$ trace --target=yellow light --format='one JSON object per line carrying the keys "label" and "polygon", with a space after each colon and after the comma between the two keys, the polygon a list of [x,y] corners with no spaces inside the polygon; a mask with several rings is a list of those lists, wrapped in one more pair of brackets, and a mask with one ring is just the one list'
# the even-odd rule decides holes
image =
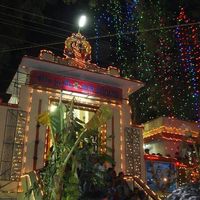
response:
{"label": "yellow light", "polygon": [[[179,128],[173,127],[161,126],[158,128],[156,128],[149,131],[144,132],[144,138],[153,136],[154,135],[164,132],[171,133],[171,134],[175,134],[185,136],[185,135],[188,131],[189,130],[184,130]],[[199,132],[190,130],[190,133],[191,131],[193,137],[198,137],[198,133]]]}
{"label": "yellow light", "polygon": [[87,94],[77,93],[73,92],[72,95],[79,97],[87,98],[85,97],[89,96]]}
{"label": "yellow light", "polygon": [[54,112],[56,110],[57,106],[53,104],[51,104],[50,107],[50,112]]}
{"label": "yellow light", "polygon": [[28,110],[26,122],[25,132],[24,139],[24,148],[23,159],[22,170],[22,174],[26,173],[25,172],[25,168],[26,160],[27,160],[26,158],[27,148],[28,136],[29,128],[30,118],[30,114],[32,107],[32,102],[33,90],[34,92],[33,88],[30,89],[29,102],[29,106],[27,110]]}

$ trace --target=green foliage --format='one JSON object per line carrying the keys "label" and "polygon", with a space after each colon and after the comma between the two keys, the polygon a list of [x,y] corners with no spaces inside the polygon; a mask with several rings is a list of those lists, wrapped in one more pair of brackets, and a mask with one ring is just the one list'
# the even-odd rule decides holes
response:
{"label": "green foliage", "polygon": [[34,183],[31,188],[27,191],[26,190],[25,197],[29,198],[27,199],[29,200],[32,193],[33,192],[37,193],[38,195],[40,193],[40,189],[38,185],[38,183],[34,182]]}
{"label": "green foliage", "polygon": [[44,200],[75,200],[84,195],[88,190],[84,189],[84,185],[90,184],[94,190],[95,187],[105,188],[104,173],[96,164],[97,160],[102,162],[106,160],[111,160],[109,156],[105,155],[100,155],[97,150],[95,157],[95,161],[93,156],[94,150],[94,142],[93,144],[94,137],[98,137],[98,127],[107,121],[111,116],[110,110],[107,106],[103,106],[99,109],[91,120],[86,124],[74,117],[73,110],[73,100],[71,104],[66,107],[61,101],[54,112],[41,114],[38,121],[42,124],[50,126],[51,132],[52,144],[45,167],[40,171],[44,192]]}

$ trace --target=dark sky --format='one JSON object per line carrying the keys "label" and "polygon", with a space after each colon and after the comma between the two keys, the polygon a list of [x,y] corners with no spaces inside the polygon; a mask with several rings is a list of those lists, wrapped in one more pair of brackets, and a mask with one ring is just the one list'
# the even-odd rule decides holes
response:
{"label": "dark sky", "polygon": [[[94,20],[92,11],[87,1],[78,1],[73,4],[66,4],[61,0],[53,0],[29,1],[15,0],[11,1],[7,0],[3,0],[0,4],[0,97],[6,100],[7,99],[5,94],[6,90],[16,71],[22,57],[24,55],[38,56],[40,49],[47,49],[51,50],[56,54],[62,56],[65,39],[74,32],[77,32],[78,28],[77,24],[78,18],[81,14],[86,14],[88,18],[87,24],[81,31],[82,34],[88,38],[95,36],[94,29]],[[103,55],[104,59],[108,53],[106,50],[106,41],[102,41],[102,49]],[[57,43],[57,42],[61,44],[35,47],[42,44]],[[90,40],[91,45],[93,46],[95,41],[94,40]],[[32,14],[36,12],[36,16]],[[48,17],[44,19],[42,16]],[[95,62],[94,58],[92,62]],[[103,59],[102,64],[104,65]]]}

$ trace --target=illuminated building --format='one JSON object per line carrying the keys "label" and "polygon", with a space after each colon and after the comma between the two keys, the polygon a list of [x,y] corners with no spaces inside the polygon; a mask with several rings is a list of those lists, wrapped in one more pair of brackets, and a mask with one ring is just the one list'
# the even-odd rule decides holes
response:
{"label": "illuminated building", "polygon": [[[146,154],[144,155],[146,164],[147,176],[147,183],[150,187],[150,188],[159,193],[163,193],[163,194],[172,192],[175,188],[182,185],[187,182],[193,182],[199,176],[197,164],[196,153],[194,147],[199,141],[199,131],[198,124],[194,122],[183,121],[172,117],[160,117],[144,124],[144,147]],[[187,177],[187,171],[189,175]]]}
{"label": "illuminated building", "polygon": [[[123,171],[129,176],[136,176],[145,181],[145,169],[143,155],[143,140],[141,127],[132,125],[131,110],[127,96],[144,86],[142,82],[120,77],[120,71],[114,67],[102,68],[90,62],[91,50],[91,46],[80,33],[74,34],[65,41],[64,57],[59,57],[55,55],[51,51],[41,50],[39,57],[35,58],[27,56],[23,57],[16,74],[8,89],[11,94],[10,105],[14,103],[15,107],[10,107],[2,105],[0,107],[3,110],[1,116],[1,138],[0,145],[1,155],[0,182],[1,185],[5,184],[4,188],[4,193],[0,193],[0,197],[8,197],[11,192],[15,198],[17,193],[22,190],[20,178],[31,171],[39,169],[43,167],[46,159],[46,154],[50,144],[48,133],[48,129],[39,125],[37,121],[37,116],[41,113],[48,110],[52,111],[61,97],[63,102],[68,103],[75,97],[75,115],[82,120],[87,122],[97,110],[101,104],[107,104],[112,108],[113,116],[105,125],[101,127],[101,147],[100,151],[106,151],[107,146],[112,148],[112,153],[111,155],[116,163],[116,172]],[[112,140],[107,141],[106,136],[111,136]],[[10,131],[12,126],[12,136]]]}

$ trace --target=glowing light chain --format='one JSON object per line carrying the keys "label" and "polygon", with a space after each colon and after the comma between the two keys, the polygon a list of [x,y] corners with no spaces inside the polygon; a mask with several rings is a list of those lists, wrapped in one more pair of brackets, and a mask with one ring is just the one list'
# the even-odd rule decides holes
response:
{"label": "glowing light chain", "polygon": [[120,163],[121,171],[124,171],[124,163],[123,165],[124,159],[123,144],[124,140],[123,142],[123,129],[122,131],[123,125],[123,120],[122,116],[123,118],[122,113],[122,106],[120,105],[118,105],[120,118]]}
{"label": "glowing light chain", "polygon": [[[96,15],[94,16],[95,20],[94,19],[95,25],[95,31],[97,38],[98,38],[99,34],[100,36],[101,26],[102,23],[107,25],[107,28],[108,34],[112,34],[113,30],[118,33],[115,38],[110,37],[109,39],[110,47],[109,45],[110,55],[112,64],[115,63],[115,65],[121,66],[122,72],[125,75],[127,72],[124,71],[130,71],[130,67],[129,63],[133,61],[133,57],[127,57],[128,53],[130,53],[130,48],[126,48],[128,47],[132,47],[134,44],[134,40],[131,36],[127,35],[123,35],[123,37],[122,38],[121,33],[126,32],[130,32],[135,31],[136,27],[132,24],[137,23],[135,18],[134,11],[132,11],[136,9],[137,1],[131,0],[133,1],[128,1],[124,4],[119,3],[121,2],[115,1],[108,1],[95,8],[95,11]],[[99,60],[100,48],[100,44],[99,40],[97,39],[95,41],[95,53],[96,61],[98,64]],[[126,46],[124,46],[123,43],[126,39]],[[115,52],[113,50],[114,48]]]}
{"label": "glowing light chain", "polygon": [[[148,36],[141,37],[143,44],[138,43],[137,57],[138,65],[138,79],[147,82],[146,87],[141,90],[134,96],[134,100],[136,113],[136,120],[140,123],[153,119],[159,116],[175,116],[180,119],[196,121],[199,119],[197,113],[197,108],[199,109],[197,105],[197,97],[195,97],[199,92],[197,91],[198,87],[194,90],[193,90],[195,82],[199,80],[197,72],[195,77],[193,74],[195,69],[198,73],[199,52],[199,47],[196,48],[199,44],[195,34],[196,30],[193,29],[188,35],[192,41],[196,41],[195,53],[185,52],[189,55],[183,59],[189,61],[188,57],[193,57],[196,64],[191,66],[190,77],[185,77],[186,74],[182,72],[183,68],[178,60],[178,56],[170,52],[177,52],[178,48],[174,45],[175,41],[174,39],[175,35],[173,31],[169,30],[160,30],[157,32],[152,32]],[[176,20],[166,16],[162,8],[159,3],[154,3],[150,1],[147,8],[146,1],[138,5],[143,12],[139,13],[141,26],[145,26],[147,21],[151,22],[151,24],[158,24],[162,27],[164,22]],[[157,43],[153,42],[155,45],[155,52],[149,39],[152,35],[154,41],[159,41]],[[150,12],[151,8],[153,8],[158,12]],[[186,27],[178,28],[185,30]],[[156,54],[152,53],[152,49]],[[191,94],[196,92],[196,95]]]}
{"label": "glowing light chain", "polygon": [[32,107],[32,100],[33,90],[34,89],[30,88],[29,95],[29,104],[27,110],[27,118],[25,131],[24,142],[24,148],[23,159],[22,170],[22,174],[25,174],[26,166],[27,157],[26,159],[27,153],[27,147],[28,137],[30,121],[30,115]]}
{"label": "glowing light chain", "polygon": [[20,180],[22,164],[23,156],[22,158],[23,152],[23,145],[24,137],[26,117],[26,113],[22,111],[19,111],[18,116],[18,120],[16,130],[15,139],[15,143],[13,151],[13,157],[12,162],[11,175],[10,179],[13,181],[17,181],[18,182],[18,186],[17,190],[20,191],[21,187],[21,183]]}
{"label": "glowing light chain", "polygon": [[[199,86],[198,70],[200,67],[200,54],[199,47],[200,43],[198,41],[198,37],[197,28],[193,26],[185,27],[181,27],[177,26],[176,31],[176,37],[177,43],[178,41],[180,56],[179,54],[181,64],[184,69],[185,74],[184,79],[188,87],[190,94],[188,95],[194,97],[192,98],[193,108],[190,108],[195,110],[195,114],[198,121],[199,123],[200,121],[199,110],[200,108],[198,84]],[[179,23],[185,22],[183,23],[189,23],[189,19],[187,17],[183,8],[182,7],[180,13],[177,19]]]}
{"label": "glowing light chain", "polygon": [[140,152],[140,143],[141,145],[140,136],[140,129],[134,127],[132,128],[126,128],[125,133],[125,150],[126,168],[126,174],[129,175],[137,175],[140,177],[142,176],[141,167],[141,160],[142,160]]}
{"label": "glowing light chain", "polygon": [[186,136],[187,133],[190,132],[193,138],[194,137],[198,137],[198,132],[190,130],[191,131],[185,130],[187,129],[182,129],[174,127],[161,126],[158,128],[156,128],[149,131],[144,132],[144,138],[150,137],[163,132],[174,134],[180,135],[182,136]]}

